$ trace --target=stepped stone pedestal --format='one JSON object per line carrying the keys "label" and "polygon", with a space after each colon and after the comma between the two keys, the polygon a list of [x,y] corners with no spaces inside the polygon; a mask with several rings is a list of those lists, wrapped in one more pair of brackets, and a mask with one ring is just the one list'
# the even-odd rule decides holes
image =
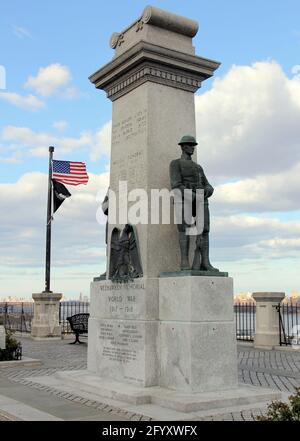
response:
{"label": "stepped stone pedestal", "polygon": [[62,297],[62,294],[54,293],[44,293],[33,294],[32,296],[34,300],[34,315],[31,326],[31,338],[38,340],[61,339],[61,327],[59,323],[59,303]]}
{"label": "stepped stone pedestal", "polygon": [[213,277],[186,277],[168,277],[156,279],[137,279],[131,284],[116,284],[109,281],[92,282],[89,328],[88,369],[104,378],[126,382],[144,387],[151,386],[160,386],[179,391],[195,392],[221,390],[237,387],[237,362],[235,328],[233,313],[233,283],[231,278]]}

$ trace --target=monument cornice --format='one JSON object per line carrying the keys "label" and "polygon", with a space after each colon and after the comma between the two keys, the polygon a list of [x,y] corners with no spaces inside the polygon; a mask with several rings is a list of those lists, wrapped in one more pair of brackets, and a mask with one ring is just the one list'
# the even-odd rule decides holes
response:
{"label": "monument cornice", "polygon": [[128,26],[122,31],[113,33],[110,40],[110,46],[114,49],[124,41],[124,36],[130,29],[135,28],[136,32],[142,30],[144,25],[150,25],[183,35],[192,38],[198,33],[198,23],[195,21],[160,9],[149,5],[145,7],[145,8],[140,18]]}
{"label": "monument cornice", "polygon": [[106,90],[108,98],[113,101],[138,86],[143,82],[150,81],[189,91],[194,92],[201,86],[201,82],[206,79],[211,77],[220,64],[219,62],[188,54],[152,44],[144,41],[141,41],[119,56],[115,58],[88,78],[99,89]]}

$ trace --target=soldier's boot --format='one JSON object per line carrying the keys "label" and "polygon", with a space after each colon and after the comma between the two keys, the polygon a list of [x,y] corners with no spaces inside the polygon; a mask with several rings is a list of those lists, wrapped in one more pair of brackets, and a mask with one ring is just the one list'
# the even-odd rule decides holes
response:
{"label": "soldier's boot", "polygon": [[192,266],[192,270],[200,270],[201,266],[202,259],[201,252],[201,246],[202,236],[198,236],[196,240],[196,245],[193,262]]}
{"label": "soldier's boot", "polygon": [[219,271],[218,269],[213,267],[210,262],[209,255],[209,237],[208,233],[204,233],[202,236],[201,245],[201,253],[202,259],[201,266],[201,270],[206,271]]}
{"label": "soldier's boot", "polygon": [[190,240],[189,236],[185,235],[185,233],[180,233],[179,244],[180,244],[181,260],[181,270],[188,270],[190,269],[189,258],[189,244]]}

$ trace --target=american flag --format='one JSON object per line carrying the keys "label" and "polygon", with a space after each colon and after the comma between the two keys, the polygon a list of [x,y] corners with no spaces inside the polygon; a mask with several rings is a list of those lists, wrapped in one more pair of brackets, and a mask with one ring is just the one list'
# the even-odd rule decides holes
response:
{"label": "american flag", "polygon": [[64,184],[73,185],[87,184],[89,178],[86,171],[86,167],[85,163],[81,162],[64,161],[56,160],[52,160],[52,178],[57,181]]}

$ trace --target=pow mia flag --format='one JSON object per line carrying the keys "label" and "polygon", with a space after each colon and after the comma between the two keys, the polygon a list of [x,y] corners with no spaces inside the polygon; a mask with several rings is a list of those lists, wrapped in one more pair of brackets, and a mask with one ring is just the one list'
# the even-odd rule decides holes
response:
{"label": "pow mia flag", "polygon": [[53,185],[53,213],[55,213],[64,201],[67,198],[71,196],[71,194],[65,186],[61,183],[53,179],[52,181]]}

